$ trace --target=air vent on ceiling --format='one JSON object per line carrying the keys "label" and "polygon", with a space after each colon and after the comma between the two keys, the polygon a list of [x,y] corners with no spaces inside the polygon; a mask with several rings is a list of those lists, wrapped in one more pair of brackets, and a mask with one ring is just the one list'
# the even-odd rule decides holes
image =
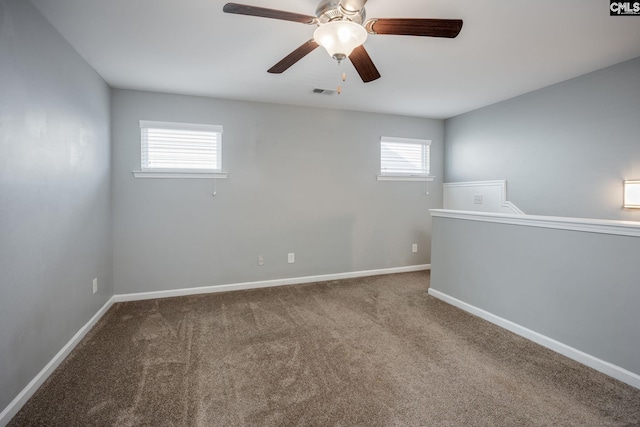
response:
{"label": "air vent on ceiling", "polygon": [[336,90],[327,89],[315,88],[312,92],[316,94],[332,95],[336,93]]}

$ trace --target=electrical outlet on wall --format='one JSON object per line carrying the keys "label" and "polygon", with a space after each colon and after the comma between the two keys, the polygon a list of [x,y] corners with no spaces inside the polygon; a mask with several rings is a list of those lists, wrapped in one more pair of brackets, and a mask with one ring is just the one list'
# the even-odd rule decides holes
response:
{"label": "electrical outlet on wall", "polygon": [[263,266],[264,264],[264,257],[263,255],[259,255],[258,258],[258,266]]}
{"label": "electrical outlet on wall", "polygon": [[412,251],[413,253],[417,253],[418,251],[418,247],[417,243],[413,243],[415,244],[412,244]]}
{"label": "electrical outlet on wall", "polygon": [[474,195],[474,204],[483,204],[483,195],[481,194],[477,195]]}
{"label": "electrical outlet on wall", "polygon": [[92,284],[93,294],[97,293],[98,285],[97,278],[94,278]]}
{"label": "electrical outlet on wall", "polygon": [[295,261],[295,253],[288,253],[288,263],[294,263]]}

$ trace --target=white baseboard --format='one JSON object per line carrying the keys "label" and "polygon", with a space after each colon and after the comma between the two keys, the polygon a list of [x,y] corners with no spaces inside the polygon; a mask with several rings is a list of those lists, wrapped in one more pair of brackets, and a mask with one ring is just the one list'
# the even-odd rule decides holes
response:
{"label": "white baseboard", "polygon": [[434,289],[430,288],[428,292],[432,296],[479,317],[541,345],[567,357],[585,365],[634,387],[640,389],[640,375],[627,370],[609,362],[604,361],[582,351],[574,348],[527,328],[455,298]]}
{"label": "white baseboard", "polygon": [[0,426],[6,426],[28,400],[48,378],[84,337],[89,331],[102,317],[114,303],[114,299],[112,296],[96,313],[69,341],[30,382],[16,397],[0,414]]}
{"label": "white baseboard", "polygon": [[411,272],[429,270],[432,266],[429,264],[418,265],[352,272],[310,276],[270,280],[218,285],[200,287],[138,293],[118,294],[114,295],[114,302],[120,302],[162,298],[221,292],[261,288],[309,283],[334,280],[399,273]]}

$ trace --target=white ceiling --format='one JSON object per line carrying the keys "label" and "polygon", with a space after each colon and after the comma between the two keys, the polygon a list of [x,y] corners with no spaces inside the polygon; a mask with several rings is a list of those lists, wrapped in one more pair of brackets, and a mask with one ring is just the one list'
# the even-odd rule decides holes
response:
{"label": "white ceiling", "polygon": [[[348,76],[342,95],[312,95],[313,87],[335,89],[340,78],[337,63],[320,47],[281,75],[268,74],[266,70],[311,37],[315,27],[292,22],[222,13],[224,1],[204,0],[31,0],[35,5],[92,67],[113,87],[236,99],[440,118],[450,117],[633,58],[640,56],[640,16],[610,17],[607,0],[371,0],[366,4],[367,18],[460,18],[465,23],[457,39],[378,35],[370,35],[365,46],[382,76],[379,80],[364,85],[350,63],[345,66]],[[242,0],[238,3],[314,15],[318,1],[311,0]]]}

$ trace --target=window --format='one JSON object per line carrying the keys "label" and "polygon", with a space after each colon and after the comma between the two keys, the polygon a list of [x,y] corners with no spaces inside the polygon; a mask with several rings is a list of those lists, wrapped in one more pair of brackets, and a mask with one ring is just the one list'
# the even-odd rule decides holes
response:
{"label": "window", "polygon": [[381,137],[380,150],[380,171],[379,180],[402,180],[423,181],[434,180],[429,176],[430,168],[430,140],[388,137]]}
{"label": "window", "polygon": [[140,121],[141,137],[141,171],[134,172],[135,177],[149,177],[206,178],[227,177],[222,171],[222,126],[148,121]]}

